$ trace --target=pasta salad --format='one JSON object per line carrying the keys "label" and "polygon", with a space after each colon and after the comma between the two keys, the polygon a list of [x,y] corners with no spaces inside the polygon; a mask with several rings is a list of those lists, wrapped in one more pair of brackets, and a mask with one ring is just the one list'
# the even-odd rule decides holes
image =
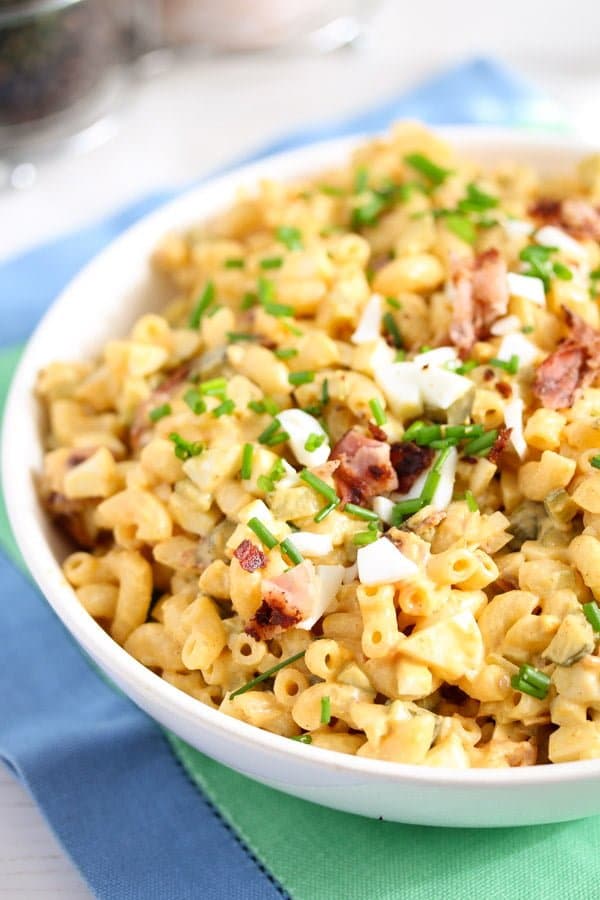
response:
{"label": "pasta salad", "polygon": [[439,767],[508,767],[600,758],[600,387],[600,156],[588,158],[558,181],[511,162],[485,169],[464,158],[420,125],[403,122],[386,136],[360,145],[344,166],[290,183],[263,182],[215,219],[164,239],[151,257],[156,279],[169,288],[172,299],[161,314],[144,314],[126,337],[115,336],[94,361],[53,363],[39,374],[37,392],[46,414],[45,457],[38,490],[47,511],[77,546],[64,562],[64,572],[80,603],[126,651],[172,685],[229,716],[305,744],[369,758]]}

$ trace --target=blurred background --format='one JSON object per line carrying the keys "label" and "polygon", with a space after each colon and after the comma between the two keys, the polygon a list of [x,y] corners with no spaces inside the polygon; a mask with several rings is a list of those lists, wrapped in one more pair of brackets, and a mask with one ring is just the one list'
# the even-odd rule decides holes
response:
{"label": "blurred background", "polygon": [[403,0],[0,0],[0,259],[38,241],[73,228],[150,191],[183,184],[290,130],[376,105],[450,63],[476,55],[490,55],[505,62],[540,87],[574,129],[600,142],[600,72],[597,43],[600,20],[600,6],[587,0],[552,5],[545,0],[506,0],[500,5],[467,0],[410,3]]}

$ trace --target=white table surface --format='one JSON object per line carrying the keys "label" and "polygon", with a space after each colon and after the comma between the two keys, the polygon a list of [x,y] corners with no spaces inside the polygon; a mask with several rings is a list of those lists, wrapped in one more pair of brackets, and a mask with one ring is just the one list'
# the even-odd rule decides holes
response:
{"label": "white table surface", "polygon": [[[322,57],[272,55],[258,56],[227,56],[217,59],[189,59],[151,79],[133,94],[121,116],[120,129],[114,139],[87,154],[53,159],[42,166],[32,189],[0,193],[0,259],[84,223],[152,189],[187,181],[294,127],[365,108],[384,99],[447,63],[476,53],[497,55],[535,81],[564,108],[576,130],[600,142],[600,67],[597,38],[600,24],[600,6],[587,0],[571,0],[568,6],[543,0],[506,0],[500,5],[471,0],[427,4],[390,0],[378,17],[364,46]],[[81,900],[92,896],[22,788],[0,766],[0,898]]]}

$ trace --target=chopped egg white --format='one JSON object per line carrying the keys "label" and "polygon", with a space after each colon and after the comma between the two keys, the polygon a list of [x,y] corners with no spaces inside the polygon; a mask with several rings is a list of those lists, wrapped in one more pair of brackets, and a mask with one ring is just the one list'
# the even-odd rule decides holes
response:
{"label": "chopped egg white", "polygon": [[391,524],[392,520],[392,514],[394,506],[394,501],[384,496],[376,496],[372,502],[372,510],[387,524]]}
{"label": "chopped egg white", "polygon": [[508,219],[503,222],[503,228],[510,237],[517,237],[528,236],[534,231],[534,225],[528,221],[516,219]]}
{"label": "chopped egg white", "polygon": [[357,560],[359,581],[365,585],[373,585],[397,582],[414,576],[418,571],[416,564],[401,553],[388,538],[380,538],[370,544],[359,548],[357,555]]}
{"label": "chopped egg white", "polygon": [[521,321],[517,315],[509,315],[495,321],[490,328],[490,333],[495,336],[504,336],[504,335],[520,331],[521,327]]}
{"label": "chopped egg white", "polygon": [[457,360],[457,352],[454,347],[442,346],[419,354],[414,358],[413,363],[421,370],[428,367],[441,367],[449,363],[455,363]]}
{"label": "chopped egg white", "polygon": [[528,300],[535,303],[545,308],[546,303],[546,299],[543,281],[537,277],[511,272],[507,274],[507,287],[510,296]]}
{"label": "chopped egg white", "polygon": [[356,344],[360,344],[376,340],[380,337],[381,331],[382,309],[383,298],[378,294],[373,294],[364,308],[357,327],[351,337],[351,341]]}
{"label": "chopped egg white", "polygon": [[322,616],[333,601],[341,585],[346,569],[340,565],[321,565],[316,567],[316,571],[319,589],[317,598],[310,615],[296,625],[297,629],[310,630],[318,620]]}
{"label": "chopped egg white", "polygon": [[402,419],[413,418],[423,412],[423,405],[421,389],[419,381],[420,371],[413,362],[399,362],[376,369],[375,380],[384,393],[387,402],[393,414]]}
{"label": "chopped egg white", "polygon": [[520,458],[524,456],[527,450],[527,446],[523,432],[523,416],[524,404],[522,399],[515,398],[505,404],[504,411],[504,418],[506,427],[511,429],[510,441]]}
{"label": "chopped egg white", "polygon": [[587,251],[581,244],[560,228],[548,225],[541,228],[535,233],[535,240],[537,244],[556,248],[572,259],[579,261],[587,259]]}
{"label": "chopped egg white", "polygon": [[294,533],[290,539],[296,549],[303,555],[311,557],[325,556],[333,551],[332,537],[328,534],[321,534],[310,532],[304,532],[300,531]]}
{"label": "chopped egg white", "polygon": [[[323,464],[329,458],[330,448],[328,438],[326,433],[316,418],[300,409],[289,409],[278,413],[277,417],[283,430],[289,434],[289,445],[299,463],[306,466],[315,466]],[[309,436],[315,434],[324,438],[323,443],[313,451],[307,450],[305,446]]]}
{"label": "chopped egg white", "polygon": [[299,483],[299,476],[295,469],[285,459],[281,458],[281,462],[285,473],[283,477],[277,481],[277,487],[293,487]]}
{"label": "chopped egg white", "polygon": [[537,359],[540,352],[536,346],[524,336],[520,333],[513,333],[505,336],[503,338],[498,351],[496,357],[502,361],[509,362],[513,356],[517,356],[519,360],[519,369],[533,364]]}
{"label": "chopped egg white", "polygon": [[473,384],[470,379],[447,370],[433,367],[420,371],[419,376],[419,381],[425,405],[437,409],[446,410],[467,393],[473,391]]}

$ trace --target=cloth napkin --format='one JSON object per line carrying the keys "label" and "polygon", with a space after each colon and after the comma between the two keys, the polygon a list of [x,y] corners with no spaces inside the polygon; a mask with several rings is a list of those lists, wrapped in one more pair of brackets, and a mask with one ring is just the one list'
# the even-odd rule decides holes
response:
{"label": "cloth napkin", "polygon": [[[374,821],[336,812],[275,792],[226,769],[168,734],[99,677],[26,575],[0,500],[0,543],[6,555],[0,559],[0,757],[27,787],[65,848],[97,896],[111,900],[183,900],[190,898],[260,900],[284,896],[300,900],[429,900],[440,897],[495,900],[509,897],[578,900],[595,897],[600,864],[596,850],[600,837],[600,818],[567,824],[503,830],[445,830]],[[280,140],[254,157],[328,136],[382,129],[397,117],[420,118],[432,124],[471,123],[556,128],[561,120],[552,105],[509,71],[487,60],[475,60],[440,74],[417,89],[348,121],[320,126]],[[0,398],[4,397],[23,342],[48,304],[77,270],[116,234],[167,197],[156,193],[105,220],[37,248],[0,266]]]}

